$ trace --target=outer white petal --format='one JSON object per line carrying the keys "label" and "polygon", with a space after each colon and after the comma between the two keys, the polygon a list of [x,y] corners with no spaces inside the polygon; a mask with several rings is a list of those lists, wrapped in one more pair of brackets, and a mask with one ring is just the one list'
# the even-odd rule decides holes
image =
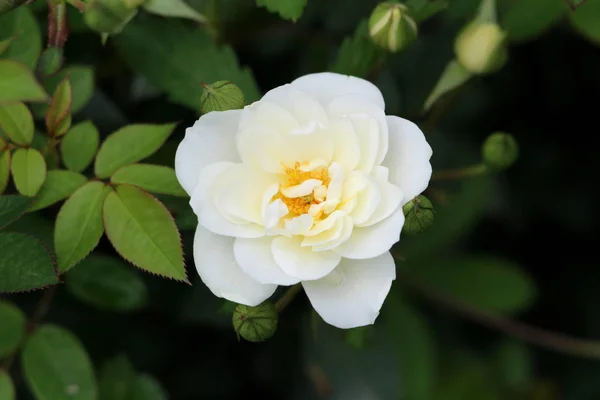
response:
{"label": "outer white petal", "polygon": [[271,90],[262,97],[261,101],[266,101],[277,104],[291,113],[300,125],[298,133],[311,130],[318,124],[325,124],[327,120],[327,116],[322,105],[309,94],[297,88],[290,84],[287,84]]}
{"label": "outer white petal", "polygon": [[277,264],[274,259],[271,249],[273,237],[264,237],[256,239],[249,239],[239,238],[235,240],[234,249],[234,253],[238,264],[243,271],[257,281],[266,284],[291,285],[299,282],[299,279],[287,275]]}
{"label": "outer white petal", "polygon": [[421,193],[427,188],[432,172],[432,168],[429,160],[432,155],[432,150],[430,146],[427,142],[421,130],[413,123],[405,119],[394,116],[388,116],[389,136],[390,141],[388,153],[382,164],[389,168],[389,178],[390,182],[400,187],[404,195],[401,205],[403,205]]}
{"label": "outer white petal", "polygon": [[293,116],[289,111],[280,105],[267,101],[262,100],[245,107],[242,111],[239,127],[241,131],[250,128],[262,128],[262,130],[269,130],[281,134],[287,134],[300,128],[298,121]]}
{"label": "outer white petal", "polygon": [[191,197],[198,180],[198,176],[203,167],[209,164],[221,161],[239,162],[240,158],[236,148],[235,135],[239,124],[241,109],[219,112],[213,112],[206,114],[196,121],[194,125],[186,130],[185,137],[178,147],[175,159],[175,168],[177,177],[181,185]]}
{"label": "outer white petal", "polygon": [[305,75],[292,82],[291,85],[304,91],[320,101],[321,104],[326,105],[332,100],[338,97],[350,95],[358,95],[362,96],[369,101],[382,109],[385,109],[385,103],[382,94],[376,86],[367,80],[351,76],[328,72]]}
{"label": "outer white petal", "polygon": [[234,238],[213,234],[199,224],[194,239],[194,261],[200,277],[213,294],[231,301],[251,306],[256,306],[271,296],[276,289],[277,285],[262,284],[257,282],[241,270],[234,256]]}
{"label": "outer white petal", "polygon": [[332,250],[342,255],[342,257],[354,259],[366,259],[376,257],[388,251],[393,245],[399,241],[401,230],[405,220],[402,208],[400,206],[392,215],[377,224],[361,228],[355,227],[350,238],[339,246]]}
{"label": "outer white petal", "polygon": [[275,261],[285,273],[301,280],[309,280],[318,279],[328,274],[337,266],[341,259],[340,256],[332,251],[314,252],[309,248],[301,247],[302,237],[294,237],[290,238],[279,236],[274,239],[272,243],[272,251]]}
{"label": "outer white petal", "polygon": [[365,260],[357,260],[343,259],[337,268],[324,278],[317,280],[303,282],[303,286],[308,297],[317,313],[328,323],[339,328],[346,329],[373,324],[396,276],[394,261],[390,253],[386,252],[378,257]]}

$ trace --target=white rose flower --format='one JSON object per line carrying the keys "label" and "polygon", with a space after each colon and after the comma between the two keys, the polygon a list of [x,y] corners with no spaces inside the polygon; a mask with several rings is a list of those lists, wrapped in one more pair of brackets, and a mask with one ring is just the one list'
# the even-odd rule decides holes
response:
{"label": "white rose flower", "polygon": [[201,279],[215,295],[244,305],[255,306],[271,296],[279,285],[291,285],[301,282],[314,308],[326,322],[342,329],[373,324],[395,277],[395,264],[389,250],[398,241],[404,221],[402,206],[427,188],[432,170],[429,160],[433,152],[420,129],[410,121],[394,116],[385,116],[383,94],[368,81],[354,77],[330,73],[305,75],[291,83],[269,91],[262,99],[240,110],[207,113],[189,128],[177,151],[175,165],[178,179],[191,198],[190,203],[199,220],[194,241],[194,260]]}

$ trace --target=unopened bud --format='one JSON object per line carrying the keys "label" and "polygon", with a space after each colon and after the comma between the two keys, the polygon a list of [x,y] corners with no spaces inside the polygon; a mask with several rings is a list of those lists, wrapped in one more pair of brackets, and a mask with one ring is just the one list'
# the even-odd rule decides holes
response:
{"label": "unopened bud", "polygon": [[486,74],[494,72],[498,70],[505,64],[507,57],[507,51],[505,42],[506,34],[496,23],[479,23],[475,22],[468,25],[461,31],[455,41],[455,51],[458,61],[470,72],[474,74]]}
{"label": "unopened bud", "polygon": [[386,50],[392,52],[398,52],[407,47],[410,43],[416,39],[418,31],[417,25],[413,18],[409,15],[407,7],[399,3],[387,2],[383,2],[376,7],[369,18],[369,34],[375,43]]}
{"label": "unopened bud", "polygon": [[41,77],[45,77],[56,74],[62,66],[63,62],[63,49],[56,47],[49,47],[43,51],[39,59],[36,71]]}
{"label": "unopened bud", "polygon": [[223,111],[243,108],[245,104],[244,96],[243,93],[238,86],[228,81],[219,81],[212,84],[202,84],[204,91],[201,97],[201,113],[204,114],[214,111]]}
{"label": "unopened bud", "polygon": [[433,224],[434,220],[434,209],[431,201],[422,195],[419,195],[403,206],[403,211],[405,215],[405,221],[402,232],[411,235],[424,233],[427,228]]}
{"label": "unopened bud", "polygon": [[270,338],[276,332],[278,321],[278,314],[274,306],[271,302],[266,301],[255,307],[238,304],[233,313],[233,327],[238,336],[243,338],[248,341],[253,342],[261,342]]}
{"label": "unopened bud", "polygon": [[90,28],[100,33],[107,34],[117,34],[121,32],[126,25],[137,13],[137,8],[130,8],[124,0],[91,0],[87,5],[84,15],[85,21]]}
{"label": "unopened bud", "polygon": [[490,135],[484,142],[482,148],[482,155],[485,165],[494,170],[502,170],[508,168],[517,160],[519,151],[517,142],[513,136],[509,134],[501,132],[497,132]]}

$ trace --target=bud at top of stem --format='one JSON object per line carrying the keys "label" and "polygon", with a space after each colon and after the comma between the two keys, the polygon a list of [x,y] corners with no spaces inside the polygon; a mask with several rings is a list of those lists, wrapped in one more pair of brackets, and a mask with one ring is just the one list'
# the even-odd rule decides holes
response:
{"label": "bud at top of stem", "polygon": [[405,223],[401,232],[408,234],[422,234],[427,228],[433,224],[434,218],[434,209],[433,205],[429,199],[422,195],[419,195],[403,206],[403,211],[405,215]]}
{"label": "bud at top of stem", "polygon": [[494,170],[502,170],[508,168],[517,160],[519,151],[517,142],[513,136],[509,134],[501,132],[497,132],[490,135],[484,142],[482,146],[482,155],[485,165]]}
{"label": "bud at top of stem", "polygon": [[506,37],[506,33],[495,23],[487,23],[472,22],[463,29],[456,38],[454,46],[456,55],[459,62],[462,65],[470,72],[474,74],[486,74],[494,72],[498,70],[505,64],[507,57],[507,53],[505,41]]}
{"label": "bud at top of stem", "polygon": [[374,42],[381,47],[391,52],[398,52],[408,46],[417,36],[418,30],[417,25],[413,18],[409,15],[408,8],[403,4],[391,2],[383,2],[376,7],[369,18],[369,33]]}
{"label": "bud at top of stem", "polygon": [[276,332],[279,316],[273,303],[266,301],[255,307],[238,304],[234,311],[232,320],[234,329],[237,334],[246,340],[252,342],[261,342],[270,338]]}
{"label": "bud at top of stem", "polygon": [[211,84],[202,84],[204,91],[201,97],[201,113],[204,114],[214,111],[223,111],[235,109],[240,109],[244,107],[245,103],[243,92],[234,84],[228,81],[218,81]]}

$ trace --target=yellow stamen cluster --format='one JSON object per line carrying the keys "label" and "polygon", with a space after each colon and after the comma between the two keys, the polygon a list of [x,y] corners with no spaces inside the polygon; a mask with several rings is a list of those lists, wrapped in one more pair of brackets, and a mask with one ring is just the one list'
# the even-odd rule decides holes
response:
{"label": "yellow stamen cluster", "polygon": [[[309,179],[317,179],[323,181],[322,185],[327,187],[331,181],[327,167],[319,167],[309,171],[303,171],[301,167],[308,164],[303,164],[296,162],[293,168],[287,167],[285,170],[285,176],[281,185],[282,188],[284,188],[298,185]],[[279,191],[271,200],[281,199],[288,208],[289,212],[288,217],[294,217],[308,213],[309,208],[314,204],[318,204],[324,201],[315,198],[313,193],[308,195],[296,198],[288,198]]]}

